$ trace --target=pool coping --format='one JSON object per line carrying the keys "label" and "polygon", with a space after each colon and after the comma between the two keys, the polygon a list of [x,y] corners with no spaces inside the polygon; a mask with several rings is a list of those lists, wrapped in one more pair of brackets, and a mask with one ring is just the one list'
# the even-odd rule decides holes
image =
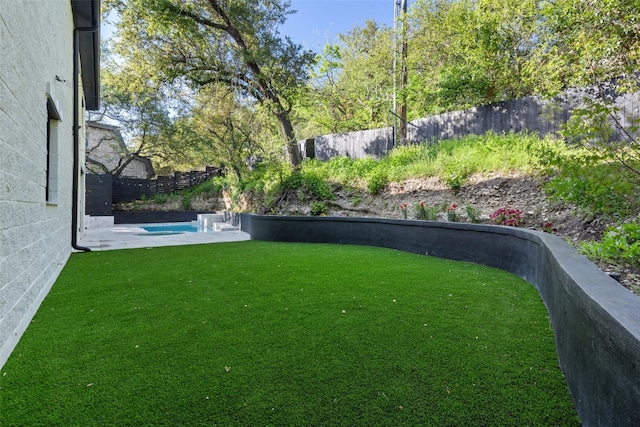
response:
{"label": "pool coping", "polygon": [[219,231],[208,229],[202,232],[181,232],[168,234],[163,232],[163,234],[145,231],[142,226],[172,225],[189,223],[194,225],[194,221],[177,222],[134,224],[116,224],[112,226],[87,229],[78,239],[79,244],[94,251],[139,248],[149,248],[156,247],[229,242],[250,240],[250,236],[241,230]]}

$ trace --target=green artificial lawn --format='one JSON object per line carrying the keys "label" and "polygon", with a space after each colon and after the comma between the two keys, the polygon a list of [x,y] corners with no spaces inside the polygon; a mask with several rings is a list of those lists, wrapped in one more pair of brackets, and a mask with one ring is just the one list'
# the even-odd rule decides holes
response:
{"label": "green artificial lawn", "polygon": [[555,354],[553,332],[544,306],[533,286],[508,273],[484,267],[373,247],[248,242],[73,254],[0,375],[0,424],[27,426],[161,425],[172,426],[340,426],[407,425],[462,426],[580,425]]}

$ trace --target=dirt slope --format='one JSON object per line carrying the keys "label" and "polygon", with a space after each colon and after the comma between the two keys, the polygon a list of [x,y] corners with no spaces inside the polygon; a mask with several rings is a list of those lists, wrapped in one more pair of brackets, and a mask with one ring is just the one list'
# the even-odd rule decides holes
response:
{"label": "dirt slope", "polygon": [[[495,223],[490,218],[491,214],[500,208],[506,207],[522,211],[522,226],[542,230],[546,228],[576,247],[583,241],[599,240],[605,228],[612,223],[604,219],[586,215],[574,206],[562,203],[549,201],[542,187],[543,183],[539,177],[511,175],[498,175],[494,176],[473,176],[458,192],[454,192],[435,178],[413,179],[388,185],[381,194],[374,196],[362,191],[351,189],[337,188],[335,192],[336,199],[327,203],[327,216],[351,216],[404,218],[400,205],[407,204],[407,217],[411,219],[415,218],[414,209],[422,201],[427,208],[438,207],[438,220],[447,221],[447,216],[444,206],[456,205],[455,212],[463,222],[472,222],[467,213],[467,206],[473,208],[482,223]],[[281,199],[273,212],[279,214],[310,215],[311,203],[302,193],[292,193]],[[598,263],[603,271],[620,275],[620,281],[626,287],[640,295],[640,270],[627,267]]]}

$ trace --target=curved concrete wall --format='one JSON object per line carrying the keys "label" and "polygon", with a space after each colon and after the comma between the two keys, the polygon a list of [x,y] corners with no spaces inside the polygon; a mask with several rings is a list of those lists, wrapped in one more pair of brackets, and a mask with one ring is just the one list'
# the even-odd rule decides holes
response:
{"label": "curved concrete wall", "polygon": [[640,426],[640,299],[634,296],[559,238],[550,234],[517,228],[471,224],[363,218],[298,217],[264,216],[241,214],[239,218],[241,229],[250,234],[252,240],[349,244],[367,245],[390,248],[449,259],[473,262],[506,270],[525,279],[537,289],[548,310],[553,326],[559,362],[566,379],[577,412],[584,426]]}

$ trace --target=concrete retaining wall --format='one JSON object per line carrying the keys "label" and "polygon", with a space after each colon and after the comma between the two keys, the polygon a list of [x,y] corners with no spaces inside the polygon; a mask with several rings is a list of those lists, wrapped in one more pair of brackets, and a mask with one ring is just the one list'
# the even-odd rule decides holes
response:
{"label": "concrete retaining wall", "polygon": [[640,426],[640,299],[630,293],[558,237],[536,231],[507,227],[455,223],[359,218],[290,217],[241,214],[239,218],[241,230],[250,234],[253,240],[371,245],[450,259],[473,262],[505,270],[524,278],[537,289],[548,310],[553,326],[559,363],[564,374],[577,412],[584,426]]}

